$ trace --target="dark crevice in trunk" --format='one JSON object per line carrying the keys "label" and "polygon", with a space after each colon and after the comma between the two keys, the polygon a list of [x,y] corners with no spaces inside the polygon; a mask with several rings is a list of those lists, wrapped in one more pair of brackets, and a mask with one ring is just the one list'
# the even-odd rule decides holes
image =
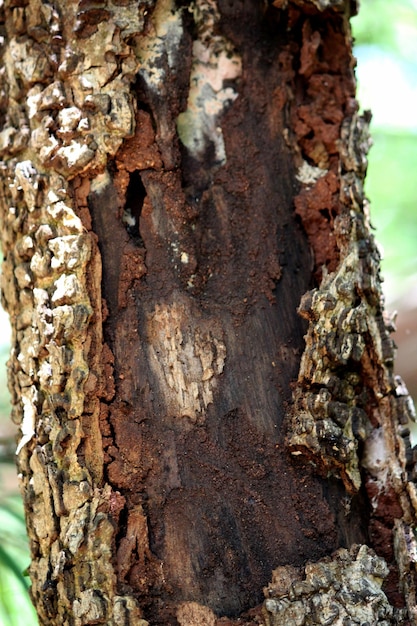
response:
{"label": "dark crevice in trunk", "polygon": [[146,197],[146,191],[141,178],[140,172],[137,170],[129,174],[130,179],[126,194],[126,200],[122,215],[122,222],[123,222],[127,232],[137,246],[144,247],[144,243],[140,231],[140,220],[143,204]]}

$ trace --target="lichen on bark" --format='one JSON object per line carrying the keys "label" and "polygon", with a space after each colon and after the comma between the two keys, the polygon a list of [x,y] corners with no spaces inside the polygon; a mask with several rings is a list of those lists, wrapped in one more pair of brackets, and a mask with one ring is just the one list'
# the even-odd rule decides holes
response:
{"label": "lichen on bark", "polygon": [[342,624],[372,624],[376,626],[387,626],[395,624],[403,624],[406,617],[406,610],[393,610],[381,588],[382,583],[388,574],[388,569],[384,560],[378,557],[366,546],[353,546],[350,550],[340,549],[329,558],[315,563],[308,563],[305,568],[305,578],[298,572],[290,568],[281,568],[273,572],[272,581],[265,590],[265,613],[267,626],[285,626],[289,624],[296,626],[308,626]]}
{"label": "lichen on bark", "polygon": [[217,120],[227,107],[237,98],[238,94],[231,85],[242,73],[241,59],[232,46],[224,37],[215,34],[216,26],[220,19],[220,14],[214,1],[198,0],[191,5],[198,34],[198,38],[193,43],[193,63],[190,75],[190,85],[186,110],[177,117],[177,130],[180,140],[187,149],[198,158],[202,158],[211,143],[214,147],[214,161],[219,164],[224,164],[226,160],[225,146],[221,128]]}

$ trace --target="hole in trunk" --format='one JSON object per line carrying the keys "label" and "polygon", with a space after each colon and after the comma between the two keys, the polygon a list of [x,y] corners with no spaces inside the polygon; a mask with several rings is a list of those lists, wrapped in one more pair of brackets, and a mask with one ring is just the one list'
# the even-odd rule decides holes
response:
{"label": "hole in trunk", "polygon": [[130,237],[135,241],[136,245],[140,246],[144,245],[140,232],[140,218],[143,205],[146,195],[146,191],[141,178],[139,171],[137,170],[130,174],[130,179],[126,194],[126,200],[122,215],[122,221]]}

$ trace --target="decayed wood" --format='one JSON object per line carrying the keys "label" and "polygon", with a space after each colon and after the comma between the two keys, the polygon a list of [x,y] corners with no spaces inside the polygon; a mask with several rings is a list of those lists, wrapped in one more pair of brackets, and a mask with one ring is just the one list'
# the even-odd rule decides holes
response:
{"label": "decayed wood", "polygon": [[19,424],[18,461],[32,551],[32,596],[42,624],[169,624],[192,625],[364,623],[415,624],[415,492],[412,454],[407,426],[410,414],[407,392],[392,373],[393,347],[384,318],[376,248],[370,233],[362,187],[366,166],[367,118],[357,115],[348,18],[354,4],[343,0],[277,0],[273,3],[204,0],[176,4],[172,1],[29,2],[11,0],[2,8],[7,42],[3,50],[1,155],[1,213],[3,252],[2,298],[12,320],[13,342],[9,369],[14,421]]}

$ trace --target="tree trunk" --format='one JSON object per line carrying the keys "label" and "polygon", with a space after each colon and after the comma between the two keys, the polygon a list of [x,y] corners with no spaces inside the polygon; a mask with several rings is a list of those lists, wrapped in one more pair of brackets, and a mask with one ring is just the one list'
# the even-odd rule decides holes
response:
{"label": "tree trunk", "polygon": [[3,300],[12,320],[13,344],[9,368],[14,420],[19,424],[18,461],[32,553],[32,596],[42,625],[98,624],[207,626],[241,624],[417,624],[415,601],[415,526],[417,501],[408,426],[411,405],[402,383],[393,376],[390,320],[383,314],[378,255],[370,230],[362,186],[368,145],[367,116],[358,116],[348,18],[356,3],[345,0],[196,0],[192,3],[157,0],[64,1],[6,0],[3,13],[5,39],[1,93]]}

